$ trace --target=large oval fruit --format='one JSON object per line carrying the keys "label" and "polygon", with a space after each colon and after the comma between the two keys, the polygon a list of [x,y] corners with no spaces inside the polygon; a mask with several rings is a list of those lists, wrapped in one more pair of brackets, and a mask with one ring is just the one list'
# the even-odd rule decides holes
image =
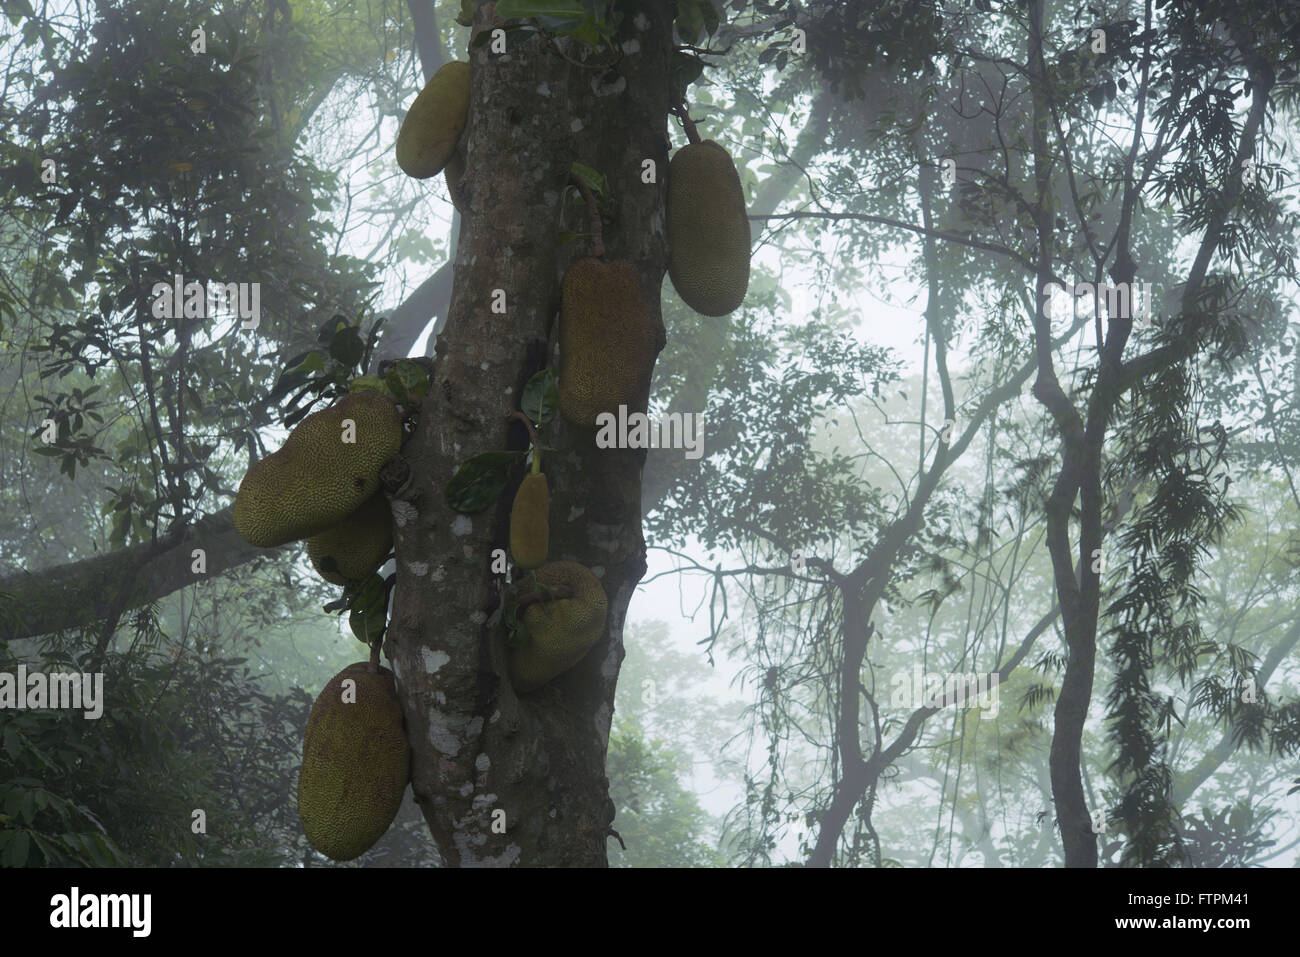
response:
{"label": "large oval fruit", "polygon": [[617,415],[619,406],[626,405],[629,412],[645,412],[657,346],[657,337],[635,265],[623,259],[606,263],[594,258],[582,258],[571,265],[563,279],[559,338],[561,362],[557,392],[560,413],[571,423],[583,429],[595,429],[597,416],[604,411]]}
{"label": "large oval fruit", "polygon": [[345,519],[378,490],[380,468],[400,451],[402,435],[401,419],[394,402],[377,392],[366,391],[347,394],[330,408],[308,415],[295,428],[279,450],[254,464],[242,479],[232,513],[235,529],[252,545],[269,548],[315,535]]}
{"label": "large oval fruit", "polygon": [[457,143],[468,122],[470,75],[469,62],[452,60],[439,68],[414,100],[400,127],[396,143],[396,158],[401,169],[410,176],[422,179],[434,176],[444,168],[454,151]]}
{"label": "large oval fruit", "polygon": [[370,848],[386,832],[400,807],[409,776],[409,750],[392,672],[382,667],[372,674],[368,663],[360,662],[349,666],[329,681],[314,704],[306,727],[298,789],[298,811],[305,835],[314,848],[332,859],[340,861],[352,860]]}
{"label": "large oval fruit", "polygon": [[393,545],[391,509],[387,497],[381,492],[377,492],[355,511],[337,524],[306,540],[306,553],[313,566],[325,581],[338,585],[348,585],[364,580],[383,563]]}
{"label": "large oval fruit", "polygon": [[669,275],[674,287],[687,306],[708,317],[730,313],[742,303],[747,289],[750,261],[750,234],[744,195],[735,165],[725,150],[711,139],[680,148],[670,161],[667,206],[667,235],[669,247]]}
{"label": "large oval fruit", "polygon": [[573,589],[573,597],[557,598],[528,605],[521,616],[525,629],[522,642],[511,651],[511,678],[516,692],[525,693],[540,687],[579,662],[603,634],[607,613],[607,599],[601,582],[588,568],[575,562],[557,561],[542,565],[527,581],[534,587],[555,589],[565,585]]}

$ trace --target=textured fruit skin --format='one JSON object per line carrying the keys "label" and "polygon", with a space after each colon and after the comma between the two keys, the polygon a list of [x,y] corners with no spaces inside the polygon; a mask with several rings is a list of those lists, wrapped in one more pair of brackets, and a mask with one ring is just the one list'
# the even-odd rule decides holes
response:
{"label": "textured fruit skin", "polygon": [[400,127],[396,143],[396,159],[401,169],[410,176],[422,179],[432,177],[442,170],[454,152],[457,142],[468,122],[470,69],[466,61],[450,61],[438,69],[414,100]]}
{"label": "textured fruit skin", "polygon": [[[306,540],[306,552],[315,569],[325,581],[338,585],[347,585],[365,580],[384,561],[393,545],[391,509],[386,496],[381,492],[377,492],[356,510],[337,524]],[[327,559],[333,560],[333,567],[329,566]]]}
{"label": "textured fruit skin", "polygon": [[618,406],[627,405],[629,413],[645,411],[658,342],[635,265],[623,259],[605,263],[591,257],[577,260],[564,275],[559,339],[561,356],[558,395],[560,413],[572,424],[583,429],[595,429],[597,415],[602,412],[618,413]]}
{"label": "textured fruit skin", "polygon": [[566,584],[575,588],[573,597],[540,602],[526,607],[521,616],[529,635],[522,646],[512,649],[511,662],[511,679],[517,693],[526,693],[540,687],[578,663],[603,634],[607,613],[607,599],[599,579],[583,565],[568,560],[546,563],[530,576],[529,582],[553,588]]}
{"label": "textured fruit skin", "polygon": [[711,139],[679,149],[672,158],[669,170],[667,209],[667,234],[669,246],[669,277],[682,300],[695,311],[706,316],[726,315],[736,309],[744,299],[748,284],[750,261],[750,234],[744,195],[735,165],[726,151]]}
{"label": "textured fruit skin", "polygon": [[[258,547],[272,547],[318,534],[337,524],[361,506],[378,489],[380,468],[400,451],[402,435],[401,419],[394,402],[377,392],[366,391],[347,394],[330,408],[307,415],[294,429],[279,450],[254,464],[243,477],[233,508],[234,527],[247,542]],[[344,444],[342,424],[348,418],[355,423],[355,443]]]}
{"label": "textured fruit skin", "polygon": [[513,502],[510,521],[510,549],[516,564],[523,569],[532,569],[541,566],[546,560],[549,544],[549,525],[548,521],[549,489],[545,473],[527,474],[517,492]]}
{"label": "textured fruit skin", "polygon": [[[313,705],[305,731],[298,789],[298,813],[306,836],[314,848],[336,861],[352,860],[366,851],[385,833],[399,809],[409,777],[409,750],[392,672],[380,666],[378,674],[370,674],[368,662],[352,664],[331,679]],[[354,703],[343,703],[343,681],[350,678],[356,682]]]}

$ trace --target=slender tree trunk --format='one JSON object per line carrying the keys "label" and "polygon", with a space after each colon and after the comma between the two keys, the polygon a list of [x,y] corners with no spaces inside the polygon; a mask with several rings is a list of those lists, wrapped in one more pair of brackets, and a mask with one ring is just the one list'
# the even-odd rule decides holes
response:
{"label": "slender tree trunk", "polygon": [[[608,72],[609,58],[585,68],[580,45],[560,40],[564,52],[536,37],[498,56],[486,44],[471,49],[471,101],[465,190],[473,213],[464,218],[448,322],[437,344],[436,372],[416,432],[402,454],[410,473],[392,493],[396,534],[397,580],[386,647],[396,673],[412,749],[412,788],[448,866],[604,866],[613,811],[604,766],[627,605],[646,565],[640,506],[643,451],[595,449],[594,436],[569,429],[558,419],[546,428],[544,464],[552,495],[550,558],[580,561],[601,577],[609,601],[608,632],[580,664],[535,692],[517,698],[508,678],[504,628],[500,622],[503,577],[491,573],[492,551],[506,546],[512,488],[488,511],[460,517],[447,506],[443,489],[463,460],[480,453],[524,444],[503,419],[541,358],[554,356],[559,284],[565,266],[588,251],[585,240],[561,246],[561,230],[585,231],[585,212],[564,194],[574,160],[605,173],[614,201],[604,236],[609,258],[627,258],[637,266],[654,322],[659,323],[659,290],[666,264],[663,206],[671,26],[665,1],[642,4],[626,25],[617,79]],[[475,10],[475,32],[497,26],[490,3]],[[643,160],[656,163],[657,182],[642,183]],[[505,313],[492,311],[497,289],[505,296]]]}

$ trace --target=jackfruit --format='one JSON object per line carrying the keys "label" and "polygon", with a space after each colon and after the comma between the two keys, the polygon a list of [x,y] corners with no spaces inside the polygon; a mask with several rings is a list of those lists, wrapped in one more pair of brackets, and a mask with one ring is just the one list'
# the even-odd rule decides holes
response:
{"label": "jackfruit", "polygon": [[534,569],[546,561],[549,543],[548,511],[549,507],[549,490],[545,474],[538,472],[525,476],[513,501],[510,522],[510,549],[516,564],[522,569]]}
{"label": "jackfruit", "polygon": [[410,176],[422,179],[434,176],[443,169],[454,152],[457,142],[468,123],[470,80],[469,62],[452,60],[440,67],[414,100],[400,127],[396,143],[396,158],[401,169]]}
{"label": "jackfruit", "polygon": [[522,645],[511,650],[511,679],[517,693],[525,693],[540,687],[578,663],[603,634],[607,613],[607,600],[601,581],[583,565],[568,560],[544,564],[527,579],[531,585],[554,589],[566,585],[574,590],[573,596],[534,603],[524,607],[521,617],[526,631]]}
{"label": "jackfruit", "polygon": [[605,263],[591,257],[575,261],[563,278],[560,334],[561,367],[558,384],[558,407],[566,419],[580,428],[595,429],[597,414],[609,411],[617,416],[619,405],[627,405],[629,413],[646,411],[650,380],[657,351],[657,337],[635,266],[624,259]]}
{"label": "jackfruit", "polygon": [[[399,452],[402,438],[401,418],[393,401],[376,392],[364,391],[346,395],[331,407],[307,416],[297,425],[279,450],[254,464],[244,476],[233,506],[234,527],[248,543],[260,547],[271,547],[317,535],[346,518],[372,496],[379,486],[379,469]],[[352,426],[345,430],[342,423],[351,419]]]}
{"label": "jackfruit", "polygon": [[672,158],[669,169],[667,209],[667,235],[669,247],[669,276],[682,301],[704,316],[720,316],[734,311],[744,299],[749,279],[751,239],[743,191],[735,165],[725,150],[712,139],[680,148]]}
{"label": "jackfruit", "polygon": [[337,585],[348,585],[364,580],[383,563],[393,545],[391,509],[386,496],[381,492],[376,492],[370,499],[339,523],[320,533],[307,539],[306,552],[313,566],[324,580]]}
{"label": "jackfruit", "polygon": [[[366,661],[350,665],[331,679],[313,705],[305,730],[298,788],[298,813],[306,836],[313,847],[333,860],[344,861],[358,857],[383,836],[399,810],[409,777],[409,749],[392,671],[381,666],[374,674]],[[344,681],[355,681],[354,692],[345,697]]]}

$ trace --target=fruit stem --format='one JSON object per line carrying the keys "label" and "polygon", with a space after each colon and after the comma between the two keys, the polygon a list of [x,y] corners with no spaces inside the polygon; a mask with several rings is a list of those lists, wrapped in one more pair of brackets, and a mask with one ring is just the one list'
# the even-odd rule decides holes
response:
{"label": "fruit stem", "polygon": [[603,260],[605,256],[603,240],[603,228],[599,208],[593,195],[587,184],[579,176],[571,174],[589,210],[590,224],[591,233],[593,238],[593,256],[597,259]]}
{"label": "fruit stem", "polygon": [[371,646],[370,658],[368,671],[372,674],[377,674],[379,670],[380,648],[381,641],[376,640]]}
{"label": "fruit stem", "polygon": [[696,125],[690,117],[688,109],[684,100],[678,103],[671,111],[681,119],[687,137],[690,144],[697,144],[701,142],[700,136]]}
{"label": "fruit stem", "polygon": [[518,410],[509,410],[505,416],[506,420],[517,419],[523,422],[527,430],[534,455],[534,472],[538,471],[537,461],[540,453],[540,448],[534,426],[530,418]]}

